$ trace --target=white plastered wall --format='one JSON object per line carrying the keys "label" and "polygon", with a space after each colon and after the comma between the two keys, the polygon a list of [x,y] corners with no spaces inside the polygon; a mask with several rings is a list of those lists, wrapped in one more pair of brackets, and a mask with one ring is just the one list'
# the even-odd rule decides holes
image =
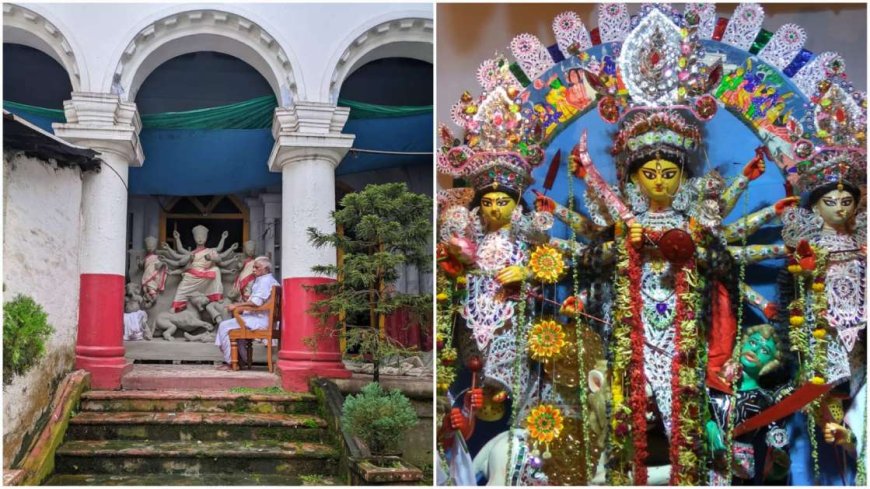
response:
{"label": "white plastered wall", "polygon": [[[428,44],[431,48],[433,8],[427,4],[240,4],[217,3],[184,4],[25,4],[28,9],[51,20],[60,29],[73,47],[81,74],[81,91],[110,93],[116,71],[132,41],[145,29],[166,19],[174,19],[180,12],[203,11],[222,11],[242,17],[250,21],[265,34],[265,39],[257,38],[258,43],[272,43],[283,51],[291,67],[296,87],[292,96],[293,100],[329,102],[330,90],[339,58],[366,32],[381,25],[391,26],[383,32],[405,47],[393,48],[394,54],[427,60],[425,46],[427,37],[417,32],[429,32]],[[379,40],[375,34],[357,50],[364,55],[372,50],[371,40]],[[415,23],[392,23],[403,19],[417,19]],[[155,67],[144,63],[143,68],[150,71]],[[253,66],[265,72],[265,66]],[[370,60],[383,56],[376,53]],[[196,35],[209,34],[205,28],[201,33]],[[351,63],[351,71],[359,66]]]}
{"label": "white plastered wall", "polygon": [[81,219],[82,178],[79,168],[58,168],[46,162],[29,157],[9,155],[9,160],[4,159],[3,210],[3,299],[5,303],[20,294],[28,295],[44,308],[55,331],[46,344],[45,355],[32,369],[3,388],[4,467],[8,467],[20,448],[25,436],[50,403],[53,384],[73,368],[79,301],[79,246]]}

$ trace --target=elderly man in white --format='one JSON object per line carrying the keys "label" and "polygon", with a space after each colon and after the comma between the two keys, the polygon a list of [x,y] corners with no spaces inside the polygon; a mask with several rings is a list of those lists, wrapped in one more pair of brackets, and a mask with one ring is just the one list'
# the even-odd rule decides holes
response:
{"label": "elderly man in white", "polygon": [[[256,278],[253,283],[249,299],[244,302],[227,305],[227,311],[231,313],[237,308],[243,306],[260,306],[268,300],[271,294],[272,287],[279,284],[271,274],[271,263],[268,257],[263,256],[255,258],[253,266],[253,274]],[[231,347],[229,339],[229,331],[241,328],[234,317],[220,322],[215,340],[215,345],[220,347],[224,360],[224,365],[217,367],[222,370],[230,369],[231,355]],[[248,329],[254,330],[268,328],[268,312],[243,312],[241,316]],[[239,345],[240,364],[243,360],[244,349]]]}

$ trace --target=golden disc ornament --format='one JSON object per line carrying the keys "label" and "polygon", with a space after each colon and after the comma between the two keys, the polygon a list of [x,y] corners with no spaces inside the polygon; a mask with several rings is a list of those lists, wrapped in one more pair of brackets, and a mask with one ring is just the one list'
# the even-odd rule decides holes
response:
{"label": "golden disc ornament", "polygon": [[565,274],[567,269],[562,251],[550,245],[539,245],[533,251],[529,260],[529,268],[531,269],[533,277],[538,281],[549,284],[554,284],[560,280]]}
{"label": "golden disc ornament", "polygon": [[566,335],[561,324],[551,319],[546,319],[535,323],[529,334],[528,343],[529,352],[532,359],[537,360],[546,360],[555,358],[560,356],[566,345]]}
{"label": "golden disc ornament", "polygon": [[562,413],[560,409],[553,405],[547,404],[540,404],[532,409],[526,419],[527,429],[531,440],[536,443],[548,444],[559,437],[564,426]]}

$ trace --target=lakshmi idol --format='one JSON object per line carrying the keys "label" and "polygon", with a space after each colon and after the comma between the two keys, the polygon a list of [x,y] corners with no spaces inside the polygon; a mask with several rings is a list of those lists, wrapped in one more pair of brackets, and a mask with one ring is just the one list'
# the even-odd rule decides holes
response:
{"label": "lakshmi idol", "polygon": [[[472,189],[455,189],[454,195],[464,195],[464,199],[441,201],[439,259],[442,271],[449,270],[450,279],[440,273],[439,291],[451,289],[458,315],[446,306],[439,305],[439,323],[463,324],[473,341],[476,383],[470,393],[474,400],[463,412],[453,411],[451,426],[470,436],[470,426],[475,420],[474,410],[487,405],[499,410],[509,396],[524,396],[533,382],[524,352],[519,350],[518,339],[524,336],[523,310],[529,302],[528,290],[520,285],[529,277],[528,263],[531,243],[546,242],[553,216],[540,212],[524,213],[521,196],[531,181],[530,172],[541,160],[540,150],[527,139],[528,127],[505,88],[499,88],[480,101],[464,101],[471,107],[466,144],[452,148],[438,160],[442,172],[466,179]],[[442,357],[456,359],[457,352],[449,344],[442,348]],[[452,342],[453,334],[445,334],[439,326],[439,341]],[[442,127],[442,136],[447,147],[455,139]]]}

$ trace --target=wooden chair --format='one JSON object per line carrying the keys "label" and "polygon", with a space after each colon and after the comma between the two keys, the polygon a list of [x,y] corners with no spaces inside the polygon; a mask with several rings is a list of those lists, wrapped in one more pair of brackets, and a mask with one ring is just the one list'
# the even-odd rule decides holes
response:
{"label": "wooden chair", "polygon": [[[238,340],[247,340],[266,339],[268,372],[273,372],[272,357],[272,339],[277,338],[280,346],[281,287],[276,285],[272,289],[269,299],[262,305],[258,307],[250,306],[242,306],[235,309],[232,314],[241,328],[230,330],[229,335],[231,350],[231,362],[232,370],[239,370],[238,359]],[[248,329],[241,315],[244,312],[268,312],[268,327],[257,330]],[[252,359],[252,345],[248,341],[247,348],[247,368],[251,369]]]}

